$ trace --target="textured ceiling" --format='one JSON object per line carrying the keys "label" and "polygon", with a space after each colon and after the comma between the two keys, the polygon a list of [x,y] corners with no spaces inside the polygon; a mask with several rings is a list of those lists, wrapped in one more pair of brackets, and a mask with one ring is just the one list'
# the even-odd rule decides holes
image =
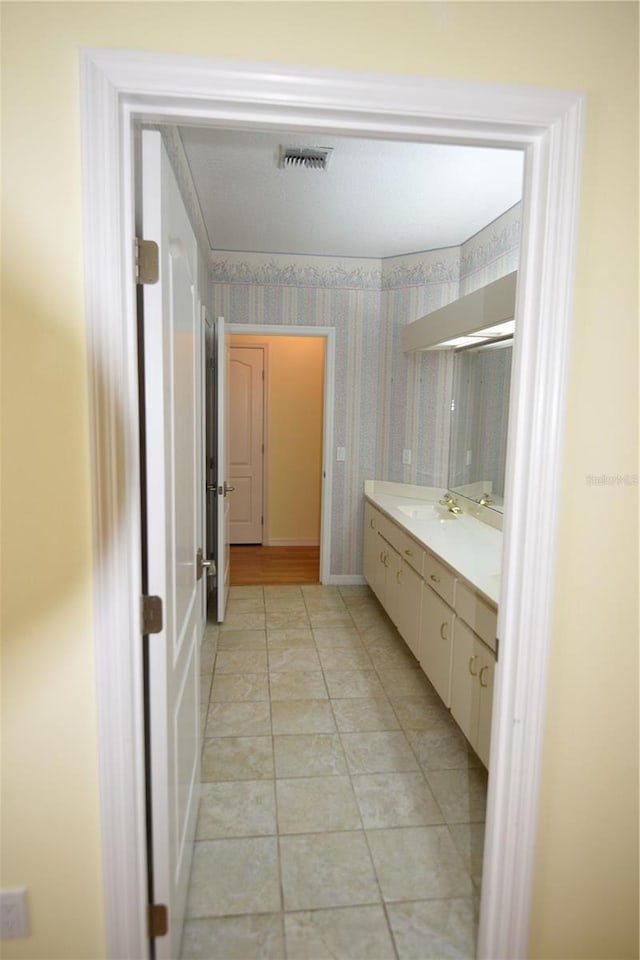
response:
{"label": "textured ceiling", "polygon": [[[179,128],[203,214],[211,248],[217,250],[381,258],[460,244],[515,204],[521,197],[523,156],[519,151],[351,138],[334,135],[244,131],[197,127]],[[280,145],[333,147],[328,169],[282,169],[279,164]]]}

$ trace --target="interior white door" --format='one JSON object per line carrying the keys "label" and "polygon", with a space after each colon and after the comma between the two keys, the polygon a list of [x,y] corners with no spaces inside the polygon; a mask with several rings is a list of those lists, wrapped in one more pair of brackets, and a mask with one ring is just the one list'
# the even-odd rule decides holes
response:
{"label": "interior white door", "polygon": [[230,509],[230,541],[235,544],[261,544],[263,540],[263,471],[264,449],[264,347],[233,344],[230,349],[229,398],[229,469],[230,481],[234,488]]}
{"label": "interior white door", "polygon": [[205,618],[215,591],[216,559],[217,545],[216,532],[217,526],[216,475],[215,471],[217,426],[216,419],[215,388],[215,333],[213,321],[203,306],[202,310],[204,369],[203,379],[204,393],[202,404],[204,415],[204,456],[205,460],[203,473],[205,524],[205,555],[208,562],[205,593]]}
{"label": "interior white door", "polygon": [[179,954],[199,799],[199,652],[203,630],[202,577],[198,557],[202,533],[201,335],[197,284],[198,272],[197,243],[158,131],[142,132],[142,225],[145,239],[157,242],[159,249],[159,283],[143,287],[147,577],[148,592],[163,600],[163,628],[148,639],[149,744],[152,878],[154,902],[168,906],[169,933],[154,942],[157,960],[173,960]]}
{"label": "interior white door", "polygon": [[228,428],[229,406],[228,388],[229,380],[229,338],[226,334],[224,318],[218,316],[216,324],[216,392],[217,422],[216,456],[217,516],[216,582],[217,586],[217,620],[223,622],[229,589],[230,569],[230,536],[229,532],[230,512],[229,494],[233,493],[233,487],[227,482],[228,458]]}

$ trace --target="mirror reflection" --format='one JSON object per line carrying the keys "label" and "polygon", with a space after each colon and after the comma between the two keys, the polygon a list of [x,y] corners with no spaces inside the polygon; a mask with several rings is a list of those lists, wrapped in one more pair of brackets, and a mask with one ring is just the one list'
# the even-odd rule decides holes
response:
{"label": "mirror reflection", "polygon": [[513,340],[509,339],[479,347],[463,349],[456,352],[454,359],[454,368],[449,469],[449,488],[451,492],[467,497],[500,512],[504,510],[504,485],[512,353]]}

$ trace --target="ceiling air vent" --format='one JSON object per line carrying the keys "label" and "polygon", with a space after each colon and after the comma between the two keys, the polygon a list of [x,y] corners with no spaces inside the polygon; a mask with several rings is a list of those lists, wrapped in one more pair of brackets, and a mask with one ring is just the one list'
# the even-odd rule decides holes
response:
{"label": "ceiling air vent", "polygon": [[280,146],[280,168],[289,168],[326,169],[332,152],[332,148],[313,147],[309,148],[295,147],[288,147]]}

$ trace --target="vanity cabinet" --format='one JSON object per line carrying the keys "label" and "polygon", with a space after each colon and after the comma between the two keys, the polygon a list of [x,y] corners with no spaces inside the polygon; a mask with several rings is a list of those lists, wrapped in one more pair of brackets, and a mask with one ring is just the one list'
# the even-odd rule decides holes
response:
{"label": "vanity cabinet", "polygon": [[488,767],[495,664],[496,627],[497,611],[481,597],[461,582],[459,586],[456,604],[457,614],[454,630],[451,682],[451,713],[483,763]]}
{"label": "vanity cabinet", "polygon": [[497,609],[430,551],[407,533],[402,527],[366,500],[363,571],[367,581],[429,679],[483,763],[488,767],[496,641]]}

